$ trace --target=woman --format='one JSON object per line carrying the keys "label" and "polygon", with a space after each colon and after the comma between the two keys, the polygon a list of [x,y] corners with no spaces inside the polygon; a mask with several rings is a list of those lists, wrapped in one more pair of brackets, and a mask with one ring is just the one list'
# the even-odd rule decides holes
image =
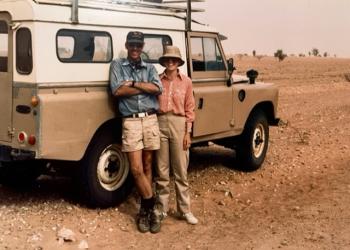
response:
{"label": "woman", "polygon": [[191,212],[190,208],[189,185],[187,177],[187,169],[189,161],[189,148],[191,143],[191,139],[190,135],[194,118],[194,105],[195,105],[192,88],[192,80],[179,71],[178,67],[185,64],[181,57],[180,50],[174,46],[168,46],[163,56],[159,59],[159,63],[166,68],[160,76],[163,86],[163,93],[158,96],[160,111],[158,118],[160,131],[161,142],[160,149],[156,153],[156,166],[158,174],[156,184],[159,202],[161,202],[163,218],[167,215],[170,191],[169,184],[170,179],[169,174],[171,166],[175,179],[175,183],[177,207],[177,211],[181,218],[186,220],[190,224],[197,224],[198,220]]}

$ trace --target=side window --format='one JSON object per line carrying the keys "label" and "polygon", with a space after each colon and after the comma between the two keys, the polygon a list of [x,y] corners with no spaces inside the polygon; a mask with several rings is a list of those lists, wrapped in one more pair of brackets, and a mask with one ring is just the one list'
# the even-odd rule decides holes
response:
{"label": "side window", "polygon": [[191,54],[193,71],[205,71],[205,61],[204,56],[203,39],[199,37],[194,37],[192,38],[191,39]]}
{"label": "side window", "polygon": [[91,63],[89,62],[98,63],[109,62],[113,59],[112,48],[112,40],[110,34],[106,32],[92,31],[72,30],[68,30],[64,29],[58,31],[56,40],[57,48],[57,55],[60,61],[65,62],[78,62]]}
{"label": "side window", "polygon": [[146,62],[153,63],[158,63],[158,59],[162,56],[166,46],[172,45],[172,41],[170,37],[171,36],[164,35],[144,34],[144,39],[145,43],[143,51],[141,55],[142,59]]}
{"label": "side window", "polygon": [[75,40],[74,39],[72,36],[59,36],[57,37],[57,41],[58,57],[61,59],[70,59],[73,57],[74,47]]}
{"label": "side window", "polygon": [[225,70],[225,66],[221,52],[215,38],[204,37],[191,37],[191,49],[192,63],[193,71],[221,71]]}
{"label": "side window", "polygon": [[0,21],[0,72],[7,72],[8,70],[8,27],[6,22],[4,21]]}
{"label": "side window", "polygon": [[31,33],[29,29],[27,28],[19,28],[16,34],[16,66],[18,73],[23,74],[30,74],[32,71],[33,66],[32,51],[32,44]]}

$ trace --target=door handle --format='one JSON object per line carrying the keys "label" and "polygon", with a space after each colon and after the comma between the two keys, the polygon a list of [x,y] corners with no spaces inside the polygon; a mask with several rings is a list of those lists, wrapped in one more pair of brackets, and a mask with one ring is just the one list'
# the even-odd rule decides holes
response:
{"label": "door handle", "polygon": [[199,98],[198,107],[198,109],[202,109],[204,104],[204,99],[203,98]]}

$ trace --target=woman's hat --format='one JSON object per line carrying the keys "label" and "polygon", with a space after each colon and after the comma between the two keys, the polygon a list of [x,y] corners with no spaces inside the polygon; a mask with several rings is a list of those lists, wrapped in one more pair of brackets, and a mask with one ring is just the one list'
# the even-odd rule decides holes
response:
{"label": "woman's hat", "polygon": [[179,66],[181,66],[185,63],[184,62],[182,59],[180,51],[178,47],[174,46],[166,46],[166,48],[164,54],[159,59],[159,63],[163,66],[165,67],[164,61],[168,58],[175,58],[179,59]]}

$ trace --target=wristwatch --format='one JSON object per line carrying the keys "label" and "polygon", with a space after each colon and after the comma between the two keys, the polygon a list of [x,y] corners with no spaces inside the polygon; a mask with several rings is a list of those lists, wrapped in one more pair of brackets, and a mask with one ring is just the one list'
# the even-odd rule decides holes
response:
{"label": "wristwatch", "polygon": [[132,83],[131,87],[135,87],[135,83],[136,83],[134,79],[132,82]]}

